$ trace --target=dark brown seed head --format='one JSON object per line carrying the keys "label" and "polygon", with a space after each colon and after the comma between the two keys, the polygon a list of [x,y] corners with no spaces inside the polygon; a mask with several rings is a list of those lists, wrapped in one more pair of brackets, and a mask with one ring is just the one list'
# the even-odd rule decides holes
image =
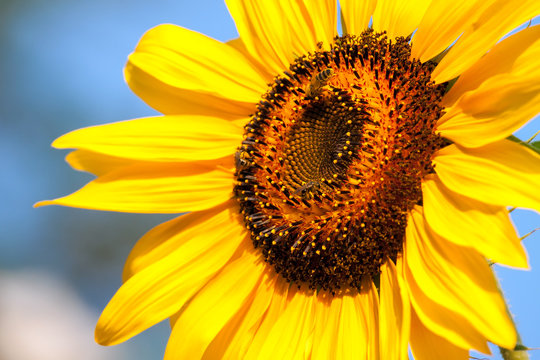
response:
{"label": "dark brown seed head", "polygon": [[257,106],[257,110],[245,128],[244,139],[236,154],[236,180],[235,193],[255,247],[261,250],[266,260],[289,282],[335,291],[347,287],[359,288],[363,276],[377,276],[381,265],[387,257],[395,259],[402,249],[408,211],[422,200],[420,179],[433,171],[431,160],[433,153],[443,145],[443,141],[434,131],[436,120],[441,116],[443,87],[435,85],[429,77],[433,66],[410,59],[410,47],[406,39],[399,38],[392,42],[383,34],[367,31],[359,37],[347,36],[336,38],[329,51],[321,50],[298,58],[284,74],[277,76]]}

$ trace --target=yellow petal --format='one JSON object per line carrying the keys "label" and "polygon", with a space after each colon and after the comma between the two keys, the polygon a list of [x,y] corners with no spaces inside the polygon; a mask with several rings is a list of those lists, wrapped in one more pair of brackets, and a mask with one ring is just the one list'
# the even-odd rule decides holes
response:
{"label": "yellow petal", "polygon": [[486,338],[475,329],[463,315],[443,307],[428,297],[419,286],[412,275],[408,265],[408,257],[407,250],[404,248],[404,272],[407,289],[410,295],[410,299],[412,307],[420,319],[425,325],[431,331],[446,339],[451,343],[464,349],[475,349],[481,352],[488,353],[489,349],[486,342]]}
{"label": "yellow petal", "polygon": [[378,290],[369,276],[366,276],[362,278],[360,296],[355,296],[356,309],[361,311],[360,318],[365,318],[365,324],[364,328],[368,331],[367,336],[368,340],[367,345],[367,359],[380,359],[379,348],[379,301]]}
{"label": "yellow petal", "polygon": [[119,168],[133,165],[137,163],[141,164],[142,162],[135,160],[106,155],[86,150],[76,150],[69,153],[65,158],[66,162],[76,170],[89,172],[98,176],[104,175]]}
{"label": "yellow petal", "polygon": [[234,315],[248,304],[253,302],[256,288],[263,277],[265,264],[259,256],[248,251],[235,261],[226,266],[223,270],[202,289],[197,294],[186,307],[180,315],[171,333],[164,358],[165,360],[188,359],[200,359],[213,339]]}
{"label": "yellow petal", "polygon": [[[492,272],[484,257],[472,249],[453,244],[433,232],[426,223],[419,207],[420,211],[414,210],[409,217],[406,235],[405,253],[408,268],[418,287],[415,291],[420,291],[443,308],[453,311],[468,320],[469,326],[473,327],[490,341],[505,348],[514,348],[516,341],[516,333],[512,322],[507,313],[505,303],[500,293]],[[413,292],[412,297],[418,295]]]}
{"label": "yellow petal", "polygon": [[[73,151],[67,155],[65,159],[67,163],[75,169],[81,171],[85,171],[98,176],[102,176],[110,172],[123,168],[136,165],[140,167],[143,166],[153,166],[152,161],[145,161],[119,157],[81,149]],[[235,165],[234,162],[234,156],[229,155],[215,160],[201,160],[196,162],[196,166],[191,162],[181,163],[176,166],[183,169],[187,168],[187,173],[192,173],[191,168],[212,168],[233,169]]]}
{"label": "yellow petal", "polygon": [[414,35],[412,45],[411,56],[425,62],[439,54],[451,45],[463,32],[468,26],[474,22],[483,11],[496,1],[494,0],[483,0],[479,1],[463,0],[445,0],[441,1],[432,1],[421,21],[417,31]]}
{"label": "yellow petal", "polygon": [[235,101],[256,103],[266,88],[265,80],[243,55],[230,46],[196,32],[175,25],[165,24],[152,28],[143,35],[134,52],[129,57],[129,63],[133,66],[141,69],[165,84],[181,89],[190,90],[217,96]]}
{"label": "yellow petal", "polygon": [[136,273],[168,256],[171,253],[182,247],[199,246],[203,246],[210,239],[216,238],[221,239],[226,239],[226,234],[230,233],[231,223],[235,223],[242,224],[243,219],[239,218],[238,205],[231,200],[207,210],[186,214],[161,224],[148,231],[136,244],[131,251],[124,266],[123,277],[124,282]]}
{"label": "yellow petal", "polygon": [[323,360],[334,358],[339,359],[368,359],[367,355],[369,339],[369,331],[373,331],[373,329],[367,329],[364,314],[374,309],[361,309],[362,303],[359,297],[366,296],[354,291],[350,291],[333,297],[329,292],[319,292],[315,307],[315,327],[313,347],[311,358],[314,360],[318,359]]}
{"label": "yellow petal", "polygon": [[[273,327],[285,310],[289,302],[289,295],[288,293],[291,288],[290,283],[286,282],[283,278],[279,278],[277,282],[278,285],[272,296],[271,302],[265,315],[258,327],[253,329],[254,333],[255,334],[250,342],[246,344],[246,351],[240,353],[245,354],[245,359],[258,359],[258,356],[265,341]],[[231,359],[237,359],[237,353],[236,356],[231,356]]]}
{"label": "yellow petal", "polygon": [[387,259],[381,268],[380,281],[380,303],[379,326],[380,355],[381,359],[408,359],[407,353],[410,322],[410,306],[407,292],[402,284],[403,280],[399,281],[396,267],[391,259]]}
{"label": "yellow petal", "polygon": [[444,95],[443,101],[443,105],[447,107],[451,106],[464,94],[469,91],[476,89],[485,81],[495,76],[502,74],[511,74],[522,77],[533,76],[538,72],[536,61],[539,55],[540,40],[540,25],[529,27],[515,34],[504,39],[493,47],[485,56],[480,59],[460,76],[449,92]]}
{"label": "yellow petal", "polygon": [[178,114],[197,115],[201,115],[213,117],[218,117],[231,120],[246,117],[253,113],[255,108],[253,102],[246,102],[236,101],[216,95],[209,94],[198,91],[182,89],[173,84],[165,83],[145,70],[138,67],[128,62],[124,70],[124,77],[131,90],[150,106],[162,114],[173,115]]}
{"label": "yellow petal", "polygon": [[141,213],[178,213],[208,209],[226,201],[232,196],[233,174],[222,170],[215,170],[201,167],[193,163],[155,163],[141,165],[137,164],[107,173],[91,182],[73,194],[61,198],[39,202],[34,206],[59,205],[99,210]]}
{"label": "yellow petal", "polygon": [[473,248],[488,258],[498,263],[515,267],[528,268],[527,255],[508,216],[506,208],[483,203],[458,194],[446,188],[436,176],[430,176],[422,183],[422,191],[424,214],[427,221],[434,232],[457,245]]}
{"label": "yellow petal", "polygon": [[458,76],[471,66],[489,50],[491,49],[498,40],[515,28],[538,15],[538,4],[537,0],[523,0],[517,1],[497,0],[482,13],[475,22],[471,23],[451,49],[441,61],[432,73],[432,78],[435,82],[440,83],[447,81]]}
{"label": "yellow petal", "polygon": [[227,156],[232,158],[234,152],[241,142],[243,130],[230,122],[222,119],[204,116],[190,115],[179,115],[158,117],[144,118],[84,128],[70,132],[56,139],[52,145],[57,148],[77,148],[129,159],[157,161],[184,161],[217,159]]}
{"label": "yellow petal", "polygon": [[438,359],[442,360],[446,359],[451,360],[465,360],[469,359],[469,351],[465,349],[457,347],[442,336],[438,335],[431,331],[425,326],[413,311],[411,319],[411,332],[410,343],[412,352],[415,360],[427,360]]}
{"label": "yellow petal", "polygon": [[454,106],[450,108],[442,118],[438,121],[437,130],[441,135],[460,145],[468,147],[479,147],[506,138],[539,113],[540,109],[540,70],[536,73],[532,72],[525,76],[516,76],[512,74],[502,74],[486,81],[477,89],[463,95]]}
{"label": "yellow petal", "polygon": [[[257,356],[257,359],[285,359],[306,358],[304,353],[309,349],[306,347],[307,341],[314,328],[314,301],[316,301],[316,296],[313,291],[305,291],[293,287],[289,290],[287,306],[274,324],[271,330],[266,336]],[[257,332],[255,339],[261,335]]]}
{"label": "yellow petal", "polygon": [[273,79],[276,74],[272,70],[261,63],[250,54],[244,42],[241,38],[237,38],[227,41],[226,43],[244,55],[246,59],[252,63],[252,66],[256,67],[258,71],[263,77],[266,81],[266,83],[272,83]]}
{"label": "yellow petal", "polygon": [[253,300],[250,304],[246,304],[229,322],[220,332],[208,347],[204,354],[203,359],[211,360],[216,359],[237,359],[239,354],[245,354],[262,321],[268,313],[271,302],[276,292],[283,292],[289,284],[280,279],[279,275],[273,274],[270,276],[266,276],[260,283],[255,293]]}
{"label": "yellow petal", "polygon": [[506,138],[532,118],[537,115],[540,110],[540,71],[536,64],[540,54],[540,26],[535,26],[506,39],[499,44],[475,65],[462,75],[445,99],[449,104],[459,96],[458,100],[448,109],[443,117],[438,121],[437,128],[441,135],[461,145],[468,147],[477,147]]}
{"label": "yellow petal", "polygon": [[406,1],[384,0],[378,0],[376,8],[373,17],[373,29],[376,31],[386,31],[390,39],[401,36],[405,37],[411,35],[418,26],[432,0],[412,0]]}
{"label": "yellow petal", "polygon": [[252,57],[269,69],[276,75],[283,72],[296,57],[317,49],[317,42],[322,42],[328,45],[336,34],[337,30],[337,10],[336,1],[326,0],[316,1],[290,1],[285,2],[267,1],[233,0],[227,0],[226,4],[235,22],[239,35]]}
{"label": "yellow petal", "polygon": [[96,342],[105,345],[112,345],[124,341],[177,312],[184,304],[192,296],[229,261],[242,242],[248,242],[245,233],[245,228],[236,221],[231,221],[228,226],[213,234],[206,234],[183,244],[168,255],[141,270],[126,281],[113,297],[101,315],[96,328]]}
{"label": "yellow petal", "polygon": [[[327,333],[335,330],[335,323],[340,311],[341,301],[341,297],[335,297],[327,291],[320,291],[317,298],[314,311],[315,325],[313,337],[318,340],[313,343],[311,358],[312,360],[327,359],[334,354],[335,345],[334,344],[334,336],[327,337]],[[360,321],[359,326],[364,326],[365,321]]]}
{"label": "yellow petal", "polygon": [[373,14],[378,0],[355,1],[357,0],[339,0],[347,33],[353,35],[359,35],[368,28],[371,17]]}
{"label": "yellow petal", "polygon": [[540,191],[537,190],[540,183],[540,157],[537,153],[509,140],[503,140],[498,142],[474,149],[461,148],[455,145],[448,146],[440,150],[433,160],[436,172],[444,185],[455,192],[486,203],[502,206],[511,206],[528,208],[540,211]]}

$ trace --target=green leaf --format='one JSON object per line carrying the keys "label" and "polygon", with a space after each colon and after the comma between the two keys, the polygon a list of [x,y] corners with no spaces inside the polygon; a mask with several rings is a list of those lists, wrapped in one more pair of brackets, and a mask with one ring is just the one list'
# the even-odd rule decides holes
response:
{"label": "green leaf", "polygon": [[536,141],[529,143],[525,142],[522,140],[518,138],[513,135],[512,135],[507,138],[507,139],[515,142],[520,144],[520,145],[524,146],[537,153],[540,154],[540,141]]}

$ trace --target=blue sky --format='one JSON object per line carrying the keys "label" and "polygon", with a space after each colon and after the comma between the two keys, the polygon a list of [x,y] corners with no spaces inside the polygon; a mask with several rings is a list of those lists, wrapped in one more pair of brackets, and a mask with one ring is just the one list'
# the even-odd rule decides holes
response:
{"label": "blue sky", "polygon": [[[4,168],[0,180],[3,201],[0,205],[0,271],[16,271],[29,268],[50,273],[68,284],[95,313],[96,317],[120,283],[121,268],[130,248],[146,230],[172,216],[105,213],[56,207],[32,209],[33,202],[73,192],[92,178],[88,175],[71,170],[63,159],[66,152],[50,148],[50,142],[59,135],[80,127],[157,114],[130,91],[124,82],[122,72],[127,56],[147,29],[161,23],[174,23],[225,41],[237,36],[235,28],[223,2],[218,0],[192,1],[174,1],[168,0],[153,2],[137,0],[33,1],[18,2],[13,0],[0,3],[0,42],[1,46],[0,149],[4,155]],[[537,325],[540,321],[540,232],[524,240],[530,259],[532,271],[518,271],[500,267],[496,270],[525,343],[531,347],[540,347],[540,337]],[[121,346],[139,360],[161,358],[169,326],[163,324]],[[521,236],[540,225],[540,215],[527,211],[517,210],[511,215]],[[515,135],[525,140],[540,127],[540,120],[536,118]],[[540,359],[539,355],[533,351],[531,359]]]}

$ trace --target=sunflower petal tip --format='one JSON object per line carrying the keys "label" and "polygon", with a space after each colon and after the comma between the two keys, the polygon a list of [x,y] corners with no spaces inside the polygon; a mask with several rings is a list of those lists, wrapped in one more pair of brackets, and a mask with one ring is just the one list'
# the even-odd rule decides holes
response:
{"label": "sunflower petal tip", "polygon": [[106,336],[108,335],[100,325],[98,321],[94,334],[94,339],[96,343],[103,346],[107,346],[112,345],[110,340],[110,336]]}
{"label": "sunflower petal tip", "polygon": [[103,313],[102,316],[98,321],[94,333],[94,338],[96,343],[103,346],[110,346],[118,344],[124,341],[126,339],[119,338],[113,328],[111,328],[110,324],[105,323],[102,319],[103,317]]}
{"label": "sunflower petal tip", "polygon": [[38,202],[37,202],[32,205],[33,208],[37,208],[50,205],[54,205],[55,204],[54,200],[43,200]]}
{"label": "sunflower petal tip", "polygon": [[51,143],[51,147],[58,149],[62,149],[70,147],[69,146],[68,144],[67,146],[65,140],[66,136],[70,133],[66,134],[65,134],[57,138]]}

